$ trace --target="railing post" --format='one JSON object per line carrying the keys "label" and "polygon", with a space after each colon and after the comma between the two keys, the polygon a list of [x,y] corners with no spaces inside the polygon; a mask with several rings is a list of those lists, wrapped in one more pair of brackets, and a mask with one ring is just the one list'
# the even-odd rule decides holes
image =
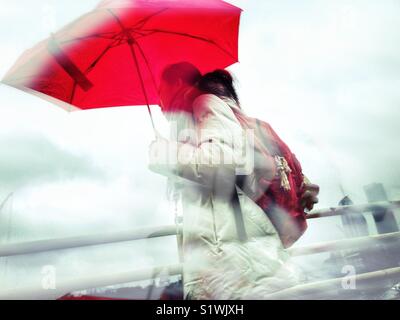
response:
{"label": "railing post", "polygon": [[[398,225],[392,210],[389,208],[379,208],[379,207],[372,211],[372,215],[374,219],[378,233],[383,234],[400,231]],[[400,262],[400,249],[392,243],[383,241],[379,247],[379,251],[375,257],[375,260],[379,261],[377,268],[381,268],[394,266],[398,266]],[[385,190],[383,184],[379,183],[373,183],[368,185],[364,186],[364,191],[369,203],[380,201],[389,201]]]}
{"label": "railing post", "polygon": [[[381,208],[373,211],[373,217],[379,234],[395,232],[399,231],[397,223],[392,210],[385,208]],[[374,183],[369,185],[364,186],[364,191],[369,203],[373,202],[382,201],[389,201],[385,189],[381,183]]]}
{"label": "railing post", "polygon": [[[177,246],[179,262],[182,266],[182,270],[180,284],[179,288],[181,291],[183,296],[184,294],[184,263],[183,242],[183,228],[184,218],[182,213],[183,212],[178,209],[179,198],[175,198],[175,224],[177,229],[176,232]],[[178,197],[177,194],[176,197]]]}
{"label": "railing post", "polygon": [[177,227],[176,238],[177,236],[177,246],[178,252],[179,262],[182,266],[182,270],[180,283],[179,290],[181,290],[182,294],[184,294],[184,264],[183,243],[183,216],[178,216],[177,214],[175,221],[175,223]]}
{"label": "railing post", "polygon": [[[369,235],[368,226],[366,219],[362,213],[353,209],[347,209],[345,213],[340,216],[346,237],[347,238],[353,238],[367,236]],[[373,263],[369,257],[365,250],[359,250],[356,248],[344,251],[343,254],[343,258],[346,265],[351,265],[356,268],[357,272],[367,272],[369,271],[368,267]],[[348,206],[354,204],[352,200],[346,195],[338,204],[340,206]]]}
{"label": "railing post", "polygon": [[[345,234],[347,238],[360,237],[369,235],[368,229],[367,222],[365,218],[362,213],[351,209],[347,209],[345,213],[340,216],[344,229]],[[344,206],[353,205],[353,201],[347,196],[338,203],[339,206]]]}

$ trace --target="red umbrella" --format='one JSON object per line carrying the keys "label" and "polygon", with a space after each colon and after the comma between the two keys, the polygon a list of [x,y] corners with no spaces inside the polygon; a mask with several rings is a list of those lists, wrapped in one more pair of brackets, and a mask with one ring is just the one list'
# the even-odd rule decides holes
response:
{"label": "red umbrella", "polygon": [[184,61],[192,63],[203,73],[216,68],[224,68],[238,61],[238,32],[241,9],[219,0],[105,0],[94,10],[84,15],[23,54],[1,82],[45,98],[68,110],[79,109],[88,109],[118,106],[147,105],[150,113],[149,104],[159,104],[157,89],[159,84],[161,71],[168,64]]}

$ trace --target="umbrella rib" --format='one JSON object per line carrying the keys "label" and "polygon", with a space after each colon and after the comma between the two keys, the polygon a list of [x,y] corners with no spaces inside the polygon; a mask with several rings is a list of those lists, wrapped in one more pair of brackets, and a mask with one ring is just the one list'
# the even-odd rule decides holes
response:
{"label": "umbrella rib", "polygon": [[125,34],[128,40],[127,43],[129,46],[131,53],[132,56],[135,63],[137,73],[138,73],[142,90],[150,117],[152,126],[155,133],[156,133],[155,125],[154,122],[151,111],[147,94],[145,87],[144,82],[140,69],[138,61],[133,44],[136,42],[135,40],[131,35],[128,29],[124,26],[122,22],[119,18],[111,9],[107,9],[109,13],[113,16]]}
{"label": "umbrella rib", "polygon": [[85,74],[88,74],[96,65],[105,54],[111,49],[115,47],[115,43],[118,42],[117,39],[114,39],[114,42],[110,43],[101,53],[90,65],[85,71]]}
{"label": "umbrella rib", "polygon": [[[114,38],[114,34],[116,33],[110,32],[103,32],[105,33],[101,33],[85,36],[87,37],[81,37],[69,39],[64,41],[60,42],[62,44],[71,42],[75,41],[86,40],[93,38],[101,38],[110,40]],[[142,28],[149,20],[155,16],[160,14],[167,10],[168,10],[168,8],[164,8],[159,11],[144,18],[136,23],[133,27],[128,29],[126,28],[124,29],[131,30],[138,28]],[[108,33],[111,37],[107,37]]]}
{"label": "umbrella rib", "polygon": [[53,56],[55,60],[59,65],[71,78],[75,80],[80,87],[85,91],[90,90],[93,86],[93,84],[78,67],[61,49],[53,36],[52,36],[48,43],[48,49],[49,53]]}
{"label": "umbrella rib", "polygon": [[156,131],[155,126],[151,111],[147,94],[144,83],[142,75],[140,71],[140,69],[136,54],[132,43],[130,42],[128,42],[132,55],[133,56],[137,71],[139,76],[142,89],[146,102],[147,107],[150,115],[152,126],[154,130],[155,133]]}
{"label": "umbrella rib", "polygon": [[[113,43],[106,47],[106,48],[92,63],[85,71],[84,73],[85,75],[89,73],[95,66],[98,62],[108,51],[109,50],[117,46]],[[27,75],[29,76],[16,77],[7,79],[9,82],[14,81],[19,81],[23,79],[27,79],[36,77],[38,75]],[[119,45],[118,43],[117,45]]]}
{"label": "umbrella rib", "polygon": [[70,102],[71,106],[73,104],[73,100],[75,95],[77,83],[75,80],[74,82],[70,98]]}
{"label": "umbrella rib", "polygon": [[131,28],[128,29],[131,29],[142,28],[149,20],[155,16],[156,16],[168,10],[170,8],[164,8],[160,10],[159,11],[152,14],[140,20]]}
{"label": "umbrella rib", "polygon": [[150,67],[150,65],[147,58],[144,53],[141,47],[137,41],[135,43],[137,46],[141,55],[144,60],[149,72],[151,76],[152,81],[155,89],[157,92],[157,86],[154,75]]}
{"label": "umbrella rib", "polygon": [[215,46],[225,53],[226,54],[230,56],[231,58],[236,59],[231,53],[213,41],[213,40],[205,38],[198,36],[193,35],[181,32],[170,31],[157,29],[142,29],[142,31],[148,31],[152,32],[150,33],[146,36],[156,33],[162,33],[187,37],[202,41],[207,42]]}
{"label": "umbrella rib", "polygon": [[85,74],[88,74],[97,64],[100,60],[112,47],[112,45],[108,45],[103,51],[90,65],[85,71]]}
{"label": "umbrella rib", "polygon": [[94,35],[90,35],[83,37],[72,38],[67,40],[61,41],[58,43],[63,44],[64,44],[76,41],[80,41],[89,40],[94,38],[98,38],[103,39],[110,40],[114,39],[114,36],[109,36],[111,37],[104,36],[100,34],[92,34]]}

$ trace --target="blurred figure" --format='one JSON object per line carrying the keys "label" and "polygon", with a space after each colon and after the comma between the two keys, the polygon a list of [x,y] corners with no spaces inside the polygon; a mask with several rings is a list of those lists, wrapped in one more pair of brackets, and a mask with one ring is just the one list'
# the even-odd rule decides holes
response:
{"label": "blurred figure", "polygon": [[169,140],[160,137],[150,145],[150,170],[168,176],[174,193],[180,204],[183,216],[183,254],[184,262],[183,277],[184,299],[262,299],[270,293],[298,283],[299,276],[288,263],[288,255],[285,251],[277,231],[263,210],[237,186],[237,172],[251,176],[255,170],[261,170],[269,180],[277,173],[273,161],[264,161],[260,164],[252,153],[246,152],[247,137],[233,111],[241,109],[231,75],[226,71],[218,70],[202,76],[195,67],[187,63],[180,63],[167,67],[162,73],[162,82],[159,89],[162,110],[171,124],[172,132]]}

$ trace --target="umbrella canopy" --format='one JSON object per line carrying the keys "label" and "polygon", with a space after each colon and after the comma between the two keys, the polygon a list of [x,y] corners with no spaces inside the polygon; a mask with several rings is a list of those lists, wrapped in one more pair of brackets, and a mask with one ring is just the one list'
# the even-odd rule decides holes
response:
{"label": "umbrella canopy", "polygon": [[2,82],[45,98],[68,110],[102,108],[106,107],[159,104],[158,88],[161,73],[164,67],[172,63],[187,61],[198,67],[201,72],[207,72],[217,68],[224,68],[238,61],[238,32],[241,9],[219,0],[107,0],[100,3],[96,9],[84,15],[24,53],[6,75]]}

